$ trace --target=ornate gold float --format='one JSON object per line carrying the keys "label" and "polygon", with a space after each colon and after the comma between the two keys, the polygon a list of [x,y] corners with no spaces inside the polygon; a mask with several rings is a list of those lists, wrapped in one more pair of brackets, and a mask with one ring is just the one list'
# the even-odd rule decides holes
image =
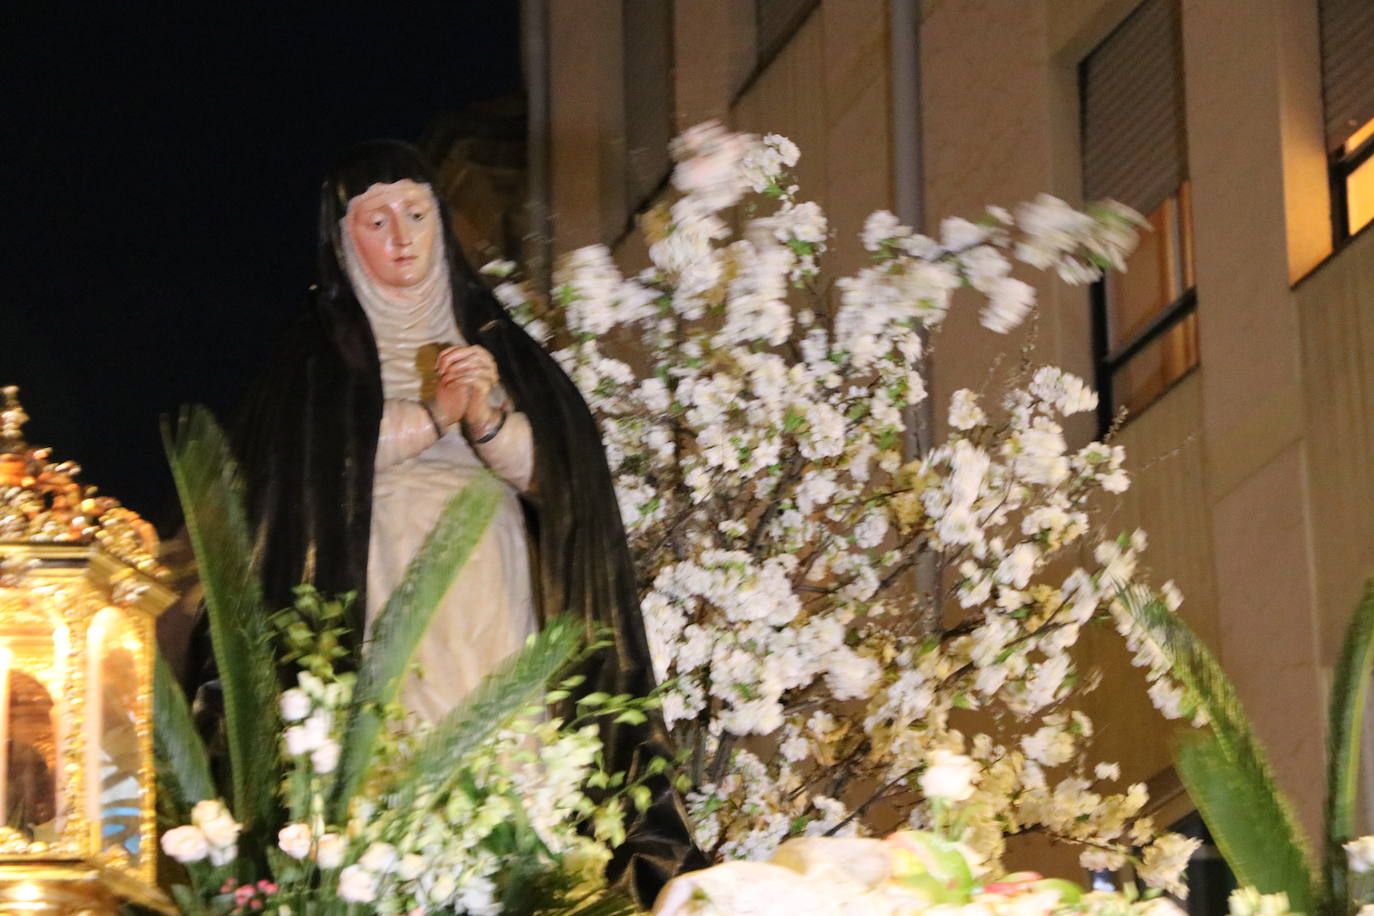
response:
{"label": "ornate gold float", "polygon": [[0,410],[0,738],[0,914],[114,914],[121,899],[171,913],[176,910],[156,888],[157,835],[155,822],[151,708],[156,616],[175,598],[156,559],[157,543],[152,527],[130,510],[76,481],[78,465],[51,460],[50,450],[30,447],[21,435],[26,416],[12,387],[3,389]]}

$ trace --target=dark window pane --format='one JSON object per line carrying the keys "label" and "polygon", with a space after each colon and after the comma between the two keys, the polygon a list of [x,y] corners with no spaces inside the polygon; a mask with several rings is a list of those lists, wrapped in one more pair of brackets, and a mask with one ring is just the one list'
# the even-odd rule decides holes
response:
{"label": "dark window pane", "polygon": [[819,5],[819,0],[756,0],[756,34],[759,67],[765,66],[776,55],[806,19],[813,9]]}
{"label": "dark window pane", "polygon": [[623,7],[627,199],[631,208],[637,210],[659,186],[669,171],[670,161],[667,146],[674,132],[674,94],[672,80],[672,43],[673,3],[668,0],[624,0]]}

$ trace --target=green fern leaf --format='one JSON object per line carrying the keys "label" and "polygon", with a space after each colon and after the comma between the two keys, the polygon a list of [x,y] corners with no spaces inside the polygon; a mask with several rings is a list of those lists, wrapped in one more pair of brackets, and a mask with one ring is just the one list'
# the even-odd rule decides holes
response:
{"label": "green fern leaf", "polygon": [[635,916],[642,913],[631,898],[617,890],[606,890],[589,899],[585,899],[562,906],[544,908],[534,911],[539,916]]}
{"label": "green fern leaf", "polygon": [[[1292,804],[1278,786],[1268,759],[1231,681],[1211,651],[1183,621],[1155,598],[1129,591],[1120,597],[1144,634],[1170,662],[1172,675],[1194,696],[1207,717],[1212,731],[1206,751],[1189,750],[1197,745],[1183,744],[1175,755],[1176,766],[1219,846],[1238,876],[1267,892],[1285,890],[1296,911],[1312,913],[1311,848],[1295,816]],[[1213,798],[1214,786],[1224,782],[1236,798],[1247,798],[1251,807],[1219,822],[1208,816],[1208,808],[1224,813],[1228,810],[1227,799]],[[1225,850],[1248,851],[1262,836],[1269,852],[1253,864],[1237,863]],[[1253,826],[1258,835],[1226,836],[1227,830],[1246,830]],[[1264,881],[1242,868],[1268,867]],[[1191,784],[1185,766],[1195,766],[1198,784]]]}
{"label": "green fern leaf", "polygon": [[1216,736],[1197,736],[1181,742],[1175,753],[1175,765],[1180,777],[1207,824],[1218,847],[1241,884],[1253,886],[1263,893],[1286,892],[1292,913],[1314,913],[1311,873],[1305,851],[1281,826],[1288,816],[1285,800],[1235,765]]}
{"label": "green fern leaf", "polygon": [[153,708],[154,718],[154,750],[158,780],[158,804],[176,825],[189,823],[191,809],[197,801],[218,796],[212,777],[205,746],[193,722],[185,696],[164,659],[159,655],[155,664]]}
{"label": "green fern leaf", "polygon": [[355,715],[342,746],[339,780],[334,800],[335,817],[341,820],[366,771],[382,721],[380,710],[396,699],[420,641],[438,605],[481,538],[500,501],[502,485],[490,474],[481,474],[450,500],[402,579],[377,615],[354,690]]}
{"label": "green fern leaf", "polygon": [[274,783],[254,777],[278,757],[276,705],[280,687],[273,659],[260,583],[251,565],[250,539],[238,473],[226,438],[210,412],[201,406],[184,410],[174,430],[163,424],[163,437],[204,588],[214,654],[223,691],[226,733],[232,776],[232,808],[247,832],[271,826],[276,804]]}
{"label": "green fern leaf", "polygon": [[1374,579],[1366,585],[1365,593],[1348,626],[1342,654],[1336,669],[1332,689],[1328,737],[1328,776],[1325,819],[1326,837],[1323,878],[1326,901],[1330,912],[1345,912],[1343,904],[1347,896],[1347,861],[1342,845],[1354,836],[1361,730],[1367,698],[1370,673],[1374,663]]}

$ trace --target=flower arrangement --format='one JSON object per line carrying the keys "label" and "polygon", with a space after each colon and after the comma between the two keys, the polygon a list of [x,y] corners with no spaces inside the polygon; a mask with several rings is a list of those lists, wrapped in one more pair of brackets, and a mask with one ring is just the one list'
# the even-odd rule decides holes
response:
{"label": "flower arrangement", "polygon": [[[655,909],[656,916],[732,916],[739,913],[850,914],[869,916],[913,916],[932,911],[978,916],[1043,916],[1072,913],[1088,916],[1183,916],[1176,904],[1156,891],[1141,895],[1134,890],[1086,892],[1075,883],[1022,871],[993,878],[983,873],[982,861],[963,845],[952,840],[947,826],[931,831],[903,830],[882,839],[808,837],[785,840],[765,862],[732,861],[674,879],[664,890]],[[932,765],[933,776],[923,788],[947,812],[958,805],[967,783],[959,775],[974,768],[973,760],[955,756]],[[954,793],[940,794],[945,786]]]}
{"label": "flower arrangement", "polygon": [[[436,605],[484,530],[500,493],[493,479],[481,478],[455,497],[378,618],[358,671],[339,671],[346,602],[300,586],[294,606],[268,615],[248,564],[248,545],[233,464],[220,432],[206,411],[192,411],[168,440],[172,466],[201,570],[224,703],[223,734],[227,772],[217,772],[191,719],[188,703],[164,664],[157,669],[155,733],[165,853],[183,865],[190,883],[171,888],[187,916],[233,916],[263,910],[289,916],[374,912],[388,914],[619,913],[634,907],[606,890],[603,873],[613,846],[622,841],[625,804],[646,804],[647,790],[601,768],[598,722],[604,716],[639,718],[658,704],[654,698],[582,696],[571,719],[550,717],[547,710],[579,687],[581,676],[563,676],[599,644],[586,645],[580,626],[554,619],[459,706],[435,724],[414,721],[395,702],[415,647]],[[280,665],[295,669],[295,687],[280,689]]]}
{"label": "flower arrangement", "polygon": [[[1093,724],[1075,702],[1095,681],[1072,654],[1083,627],[1110,622],[1135,642],[1139,627],[1118,596],[1134,583],[1145,534],[1103,532],[1099,507],[1129,486],[1122,447],[1097,440],[1071,449],[1064,425],[1098,403],[1085,382],[1055,367],[1024,364],[993,390],[953,392],[943,441],[919,418],[927,397],[924,360],[944,318],[965,294],[981,297],[980,322],[996,334],[1022,325],[1034,306],[1034,289],[1013,273],[1039,268],[1079,285],[1123,266],[1140,219],[1112,201],[1079,211],[1047,195],[1009,210],[991,206],[979,219],[947,218],[936,240],[881,212],[868,217],[861,240],[871,262],[854,275],[826,282],[820,266],[830,235],[825,215],[791,180],[798,149],[779,135],[758,138],[703,124],[674,142],[676,198],[642,219],[651,266],[624,277],[604,247],[580,248],[561,261],[547,302],[512,280],[496,292],[535,335],[547,340],[598,416],[641,580],[642,608],[664,694],[662,713],[690,760],[683,778],[699,844],[719,859],[766,859],[789,837],[871,835],[879,818],[927,830],[937,815],[933,794],[958,782],[963,813],[958,838],[973,859],[995,872],[1008,836],[1035,831],[1080,847],[1085,868],[1116,868],[1130,858],[1151,885],[1176,891],[1195,841],[1159,832],[1146,816],[1144,785],[1119,786],[1119,767],[1087,759]],[[1162,660],[1140,654],[1150,669],[1151,697],[1167,716],[1203,719]],[[1167,584],[1156,597],[1173,609],[1182,598]]]}

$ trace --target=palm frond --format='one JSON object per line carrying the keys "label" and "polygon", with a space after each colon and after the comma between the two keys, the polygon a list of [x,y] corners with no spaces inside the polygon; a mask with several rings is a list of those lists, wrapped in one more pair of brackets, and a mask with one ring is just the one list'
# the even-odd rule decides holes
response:
{"label": "palm frond", "polygon": [[1201,814],[1220,851],[1241,884],[1253,886],[1263,893],[1286,892],[1293,913],[1313,913],[1314,889],[1306,853],[1291,834],[1278,828],[1288,818],[1287,802],[1268,786],[1255,780],[1232,761],[1216,735],[1196,736],[1181,742],[1175,753],[1175,768]]}
{"label": "palm frond", "polygon": [[[1212,652],[1179,617],[1158,600],[1128,591],[1120,597],[1143,633],[1170,662],[1172,675],[1194,696],[1210,722],[1212,734],[1204,743],[1183,743],[1174,757],[1179,773],[1228,861],[1241,879],[1267,892],[1288,891],[1295,910],[1311,913],[1312,889],[1310,878],[1311,848],[1295,816],[1292,804],[1278,786],[1269,760],[1230,680]],[[1232,859],[1227,848],[1247,857],[1242,863]],[[1246,798],[1248,807],[1235,808],[1232,799]],[[1251,849],[1267,849],[1263,856],[1250,856]],[[1231,793],[1227,798],[1214,797],[1219,790]],[[1208,815],[1210,808],[1220,820]]]}
{"label": "palm frond", "polygon": [[489,473],[478,476],[450,500],[400,582],[377,615],[354,690],[354,707],[358,710],[345,738],[340,765],[340,776],[334,800],[336,816],[344,816],[348,800],[356,792],[367,769],[382,720],[381,709],[396,699],[404,676],[437,607],[479,541],[495,511],[501,495],[501,486]]}
{"label": "palm frond", "polygon": [[399,808],[408,804],[421,792],[441,793],[462,773],[456,763],[480,746],[524,708],[541,703],[548,683],[570,663],[582,642],[582,628],[569,618],[561,617],[553,620],[535,634],[521,651],[503,662],[498,669],[486,677],[474,692],[435,726],[393,782]]}
{"label": "palm frond", "polygon": [[273,661],[260,583],[251,565],[250,542],[240,483],[227,439],[209,411],[201,406],[184,410],[174,430],[164,423],[163,437],[204,588],[213,648],[224,698],[226,735],[232,773],[233,810],[247,831],[270,821],[275,808],[275,784],[255,777],[277,755],[276,702],[280,689]]}
{"label": "palm frond", "polygon": [[192,806],[198,801],[218,796],[211,773],[206,749],[193,720],[184,694],[164,659],[159,655],[155,666],[153,702],[154,724],[153,742],[158,782],[157,800],[176,824],[189,823]]}
{"label": "palm frond", "polygon": [[536,916],[636,916],[642,912],[632,899],[620,891],[611,889],[602,892],[592,897],[562,906],[546,908],[536,911]]}
{"label": "palm frond", "polygon": [[1347,859],[1342,847],[1355,833],[1355,814],[1362,723],[1367,699],[1370,671],[1374,664],[1374,580],[1371,580],[1348,626],[1341,657],[1336,668],[1332,689],[1328,735],[1328,775],[1325,818],[1326,846],[1323,864],[1323,880],[1326,899],[1332,906],[1347,896]]}

